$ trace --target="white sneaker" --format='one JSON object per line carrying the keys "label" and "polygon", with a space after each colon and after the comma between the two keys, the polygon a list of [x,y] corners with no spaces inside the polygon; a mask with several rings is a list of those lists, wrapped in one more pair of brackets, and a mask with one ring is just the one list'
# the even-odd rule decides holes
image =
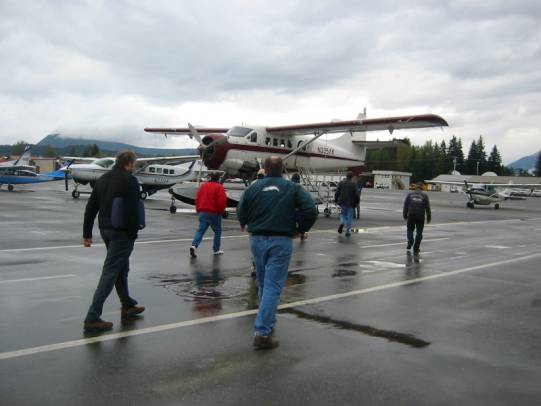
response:
{"label": "white sneaker", "polygon": [[193,258],[197,257],[196,250],[197,248],[195,246],[191,246],[190,249],[190,256]]}
{"label": "white sneaker", "polygon": [[220,255],[224,254],[224,251],[222,250],[218,250],[220,251],[216,251],[212,254],[216,255]]}

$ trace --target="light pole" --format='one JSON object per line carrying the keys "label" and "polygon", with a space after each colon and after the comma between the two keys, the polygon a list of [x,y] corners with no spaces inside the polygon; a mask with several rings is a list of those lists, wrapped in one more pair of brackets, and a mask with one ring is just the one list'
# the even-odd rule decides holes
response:
{"label": "light pole", "polygon": [[477,168],[476,173],[478,177],[479,174],[479,166],[480,162],[479,159],[476,163]]}

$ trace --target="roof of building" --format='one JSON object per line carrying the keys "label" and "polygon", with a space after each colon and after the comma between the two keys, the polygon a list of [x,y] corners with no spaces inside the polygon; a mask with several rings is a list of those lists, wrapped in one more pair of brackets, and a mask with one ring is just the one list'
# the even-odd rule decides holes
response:
{"label": "roof of building", "polygon": [[412,174],[413,173],[396,171],[386,170],[373,170],[371,174],[374,175],[394,175],[407,176],[411,176]]}

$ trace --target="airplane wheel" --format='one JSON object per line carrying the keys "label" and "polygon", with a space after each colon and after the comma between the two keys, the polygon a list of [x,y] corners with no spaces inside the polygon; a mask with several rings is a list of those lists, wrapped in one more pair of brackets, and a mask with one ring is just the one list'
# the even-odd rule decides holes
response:
{"label": "airplane wheel", "polygon": [[144,191],[141,191],[140,194],[140,198],[141,200],[145,200],[148,196],[148,193]]}
{"label": "airplane wheel", "polygon": [[474,203],[470,202],[468,202],[467,204],[467,208],[468,207],[472,209],[474,208]]}
{"label": "airplane wheel", "polygon": [[328,218],[329,218],[331,214],[329,209],[327,208],[325,208],[324,211],[324,216]]}
{"label": "airplane wheel", "polygon": [[173,205],[171,205],[169,209],[170,213],[172,214],[176,213],[177,209],[177,207]]}
{"label": "airplane wheel", "polygon": [[226,209],[226,212],[225,210],[222,216],[222,218],[227,219],[229,217],[229,213]]}
{"label": "airplane wheel", "polygon": [[11,192],[14,190],[14,186],[12,185],[8,185],[8,191]]}
{"label": "airplane wheel", "polygon": [[494,208],[497,210],[501,207],[500,206],[499,204],[495,204]]}
{"label": "airplane wheel", "polygon": [[73,190],[72,192],[72,196],[74,199],[78,199],[80,196],[80,192],[76,190]]}

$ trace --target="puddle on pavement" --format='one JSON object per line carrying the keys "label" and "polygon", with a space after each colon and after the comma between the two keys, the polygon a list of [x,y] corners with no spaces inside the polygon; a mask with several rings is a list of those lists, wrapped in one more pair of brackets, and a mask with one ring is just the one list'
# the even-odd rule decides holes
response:
{"label": "puddle on pavement", "polygon": [[352,270],[346,269],[337,269],[334,274],[333,272],[332,278],[340,277],[344,277],[353,276],[357,274],[357,272]]}
{"label": "puddle on pavement", "polygon": [[431,344],[431,343],[418,338],[412,335],[393,331],[379,329],[371,326],[363,325],[341,320],[337,320],[326,316],[315,315],[293,308],[280,310],[280,313],[292,314],[302,319],[307,320],[334,327],[343,330],[356,331],[369,336],[388,339],[388,341],[400,343],[415,348],[423,348]]}

